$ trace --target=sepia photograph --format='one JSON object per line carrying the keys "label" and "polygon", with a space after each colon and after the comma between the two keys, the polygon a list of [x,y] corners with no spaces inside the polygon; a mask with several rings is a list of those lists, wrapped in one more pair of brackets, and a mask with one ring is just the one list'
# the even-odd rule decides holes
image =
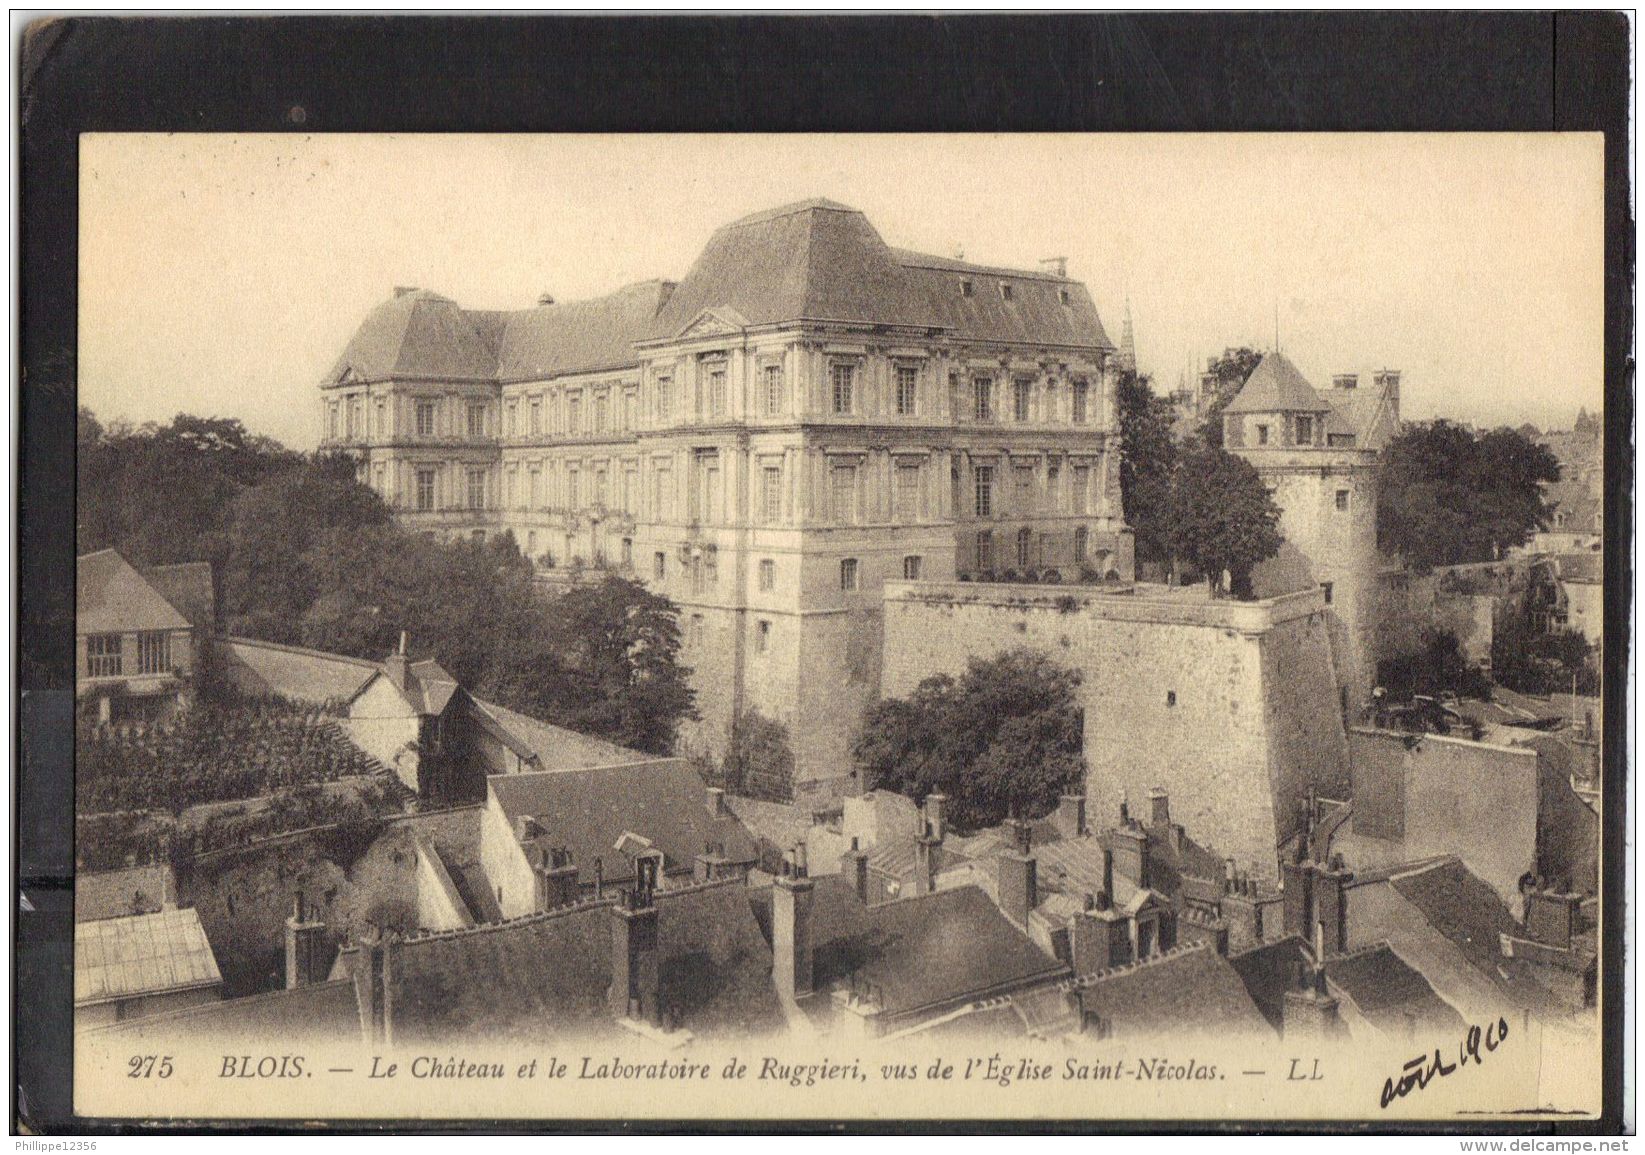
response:
{"label": "sepia photograph", "polygon": [[89,133],[80,137],[73,964],[75,1111],[90,1117],[1336,1119],[1587,1118],[1600,1110],[1602,807],[1603,139],[1599,134],[647,136]]}

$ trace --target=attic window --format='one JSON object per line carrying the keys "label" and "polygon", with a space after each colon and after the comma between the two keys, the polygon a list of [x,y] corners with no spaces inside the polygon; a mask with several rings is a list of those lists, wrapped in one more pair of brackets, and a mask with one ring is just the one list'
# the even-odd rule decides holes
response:
{"label": "attic window", "polygon": [[1059,289],[1059,297],[1061,305],[1068,306],[1071,304],[1071,295],[1067,289]]}
{"label": "attic window", "polygon": [[1009,301],[1013,299],[1013,286],[1008,283],[1002,282],[999,287],[1000,293],[1003,300]]}
{"label": "attic window", "polygon": [[974,289],[973,282],[969,280],[961,280],[961,288],[962,296],[968,298],[974,296]]}

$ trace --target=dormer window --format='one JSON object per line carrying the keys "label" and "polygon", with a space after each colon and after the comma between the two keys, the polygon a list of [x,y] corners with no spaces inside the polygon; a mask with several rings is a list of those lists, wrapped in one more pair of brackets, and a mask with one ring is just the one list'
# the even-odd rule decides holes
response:
{"label": "dormer window", "polygon": [[1308,445],[1312,443],[1313,437],[1313,418],[1309,415],[1296,415],[1296,442],[1300,445]]}
{"label": "dormer window", "polygon": [[1010,301],[1013,299],[1013,285],[1003,282],[999,286],[1000,294],[1003,300]]}
{"label": "dormer window", "polygon": [[968,280],[961,280],[961,292],[963,297],[969,298],[974,295],[974,286],[972,281]]}
{"label": "dormer window", "polygon": [[1269,438],[1269,427],[1265,424],[1258,424],[1256,428],[1257,445],[1264,445],[1268,444]]}
{"label": "dormer window", "polygon": [[1071,305],[1071,293],[1066,289],[1059,289],[1059,299],[1061,304],[1065,306]]}

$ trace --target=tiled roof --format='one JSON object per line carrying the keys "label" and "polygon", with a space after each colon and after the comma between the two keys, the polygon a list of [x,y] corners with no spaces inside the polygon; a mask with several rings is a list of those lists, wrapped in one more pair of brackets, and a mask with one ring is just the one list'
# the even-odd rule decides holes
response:
{"label": "tiled roof", "polygon": [[1269,352],[1255,367],[1239,393],[1225,409],[1226,413],[1293,411],[1302,412],[1322,412],[1332,408],[1306,379],[1291,361],[1280,352]]}
{"label": "tiled roof", "polygon": [[1393,433],[1392,422],[1381,420],[1390,403],[1383,390],[1375,388],[1334,389],[1316,391],[1317,395],[1331,410],[1327,420],[1327,433],[1331,435],[1344,434],[1354,436],[1354,448],[1382,449]]}
{"label": "tiled roof", "polygon": [[420,705],[420,712],[431,715],[440,715],[459,686],[456,680],[433,659],[426,659],[410,664],[407,690],[411,690],[414,683]]}
{"label": "tiled roof", "polygon": [[1472,873],[1460,860],[1452,859],[1418,871],[1393,875],[1389,884],[1422,913],[1430,925],[1454,944],[1475,968],[1493,974],[1501,961],[1500,934],[1518,932],[1517,924],[1491,887]]}
{"label": "tiled roof", "polygon": [[547,723],[491,702],[474,699],[476,705],[518,740],[523,749],[538,758],[543,771],[582,769],[643,761],[648,755],[601,739]]}
{"label": "tiled roof", "polygon": [[186,618],[195,627],[209,630],[215,628],[216,620],[212,565],[208,562],[201,561],[143,568],[140,572],[153,588]]}
{"label": "tiled roof", "polygon": [[1362,1016],[1386,1033],[1403,1039],[1412,1023],[1422,1032],[1448,1032],[1465,1027],[1464,1021],[1457,1011],[1437,995],[1427,980],[1384,943],[1370,948],[1327,960],[1325,966],[1328,982],[1351,1000]]}
{"label": "tiled roof", "polygon": [[1284,993],[1294,984],[1297,966],[1312,959],[1300,937],[1293,935],[1229,956],[1229,962],[1241,979],[1254,1004],[1273,1028],[1278,1031],[1282,1027]]}
{"label": "tiled roof", "polygon": [[77,1005],[219,984],[223,981],[196,909],[190,908],[76,923],[73,983]]}
{"label": "tiled roof", "polygon": [[134,908],[140,907],[143,913],[157,911],[176,893],[170,866],[163,864],[118,870],[76,873],[75,880],[74,908],[76,922],[89,921],[127,916],[137,912]]}
{"label": "tiled roof", "polygon": [[502,338],[498,375],[503,382],[541,379],[564,373],[614,368],[635,364],[638,359],[633,343],[648,336],[657,313],[673,289],[672,283],[654,280],[632,285],[600,298],[533,308],[509,314]]}
{"label": "tiled roof", "polygon": [[1251,997],[1230,961],[1201,943],[1080,981],[1080,996],[1086,1013],[1100,1016],[1115,1035],[1188,1037],[1256,1035],[1271,1037],[1272,1028]]}
{"label": "tiled roof", "polygon": [[626,830],[644,836],[664,852],[666,870],[689,870],[708,843],[724,843],[731,862],[754,862],[757,853],[753,841],[734,818],[715,819],[708,811],[704,783],[689,763],[678,759],[660,759],[599,768],[490,776],[488,786],[510,823],[523,814],[537,820],[549,842],[569,848],[583,878],[591,877],[595,857],[601,857],[606,880],[615,882],[629,877],[630,864],[612,848]]}
{"label": "tiled roof", "polygon": [[177,1011],[142,1016],[90,1032],[100,1042],[107,1040],[136,1045],[142,1041],[169,1042],[182,1038],[211,1042],[242,1042],[268,1045],[276,1039],[279,1046],[357,1042],[362,1035],[357,1001],[352,981],[340,980],[269,992],[231,1000],[215,1001]]}
{"label": "tiled roof", "polygon": [[76,634],[188,629],[190,622],[116,551],[109,549],[78,557],[76,567]]}
{"label": "tiled roof", "polygon": [[[474,1038],[496,1043],[615,1030],[606,1000],[612,972],[612,902],[600,902],[472,930],[405,940],[390,949],[395,1038],[411,1045]],[[741,881],[658,892],[658,968],[662,1001],[679,1009],[683,1026],[699,1034],[757,1035],[778,1027],[783,1019],[770,978],[771,952],[753,918]]]}
{"label": "tiled roof", "polygon": [[[1047,956],[1007,919],[981,889],[970,885],[867,907],[858,899],[853,885],[836,875],[815,878],[812,914],[814,982],[819,992],[854,976],[878,989],[884,1014],[893,1016],[964,998],[979,998],[1042,976],[1049,979],[1066,972],[1066,967]],[[769,935],[771,898],[769,888],[752,894],[763,927]]]}
{"label": "tiled roof", "polygon": [[295,700],[317,703],[350,699],[380,668],[376,662],[238,637],[221,639],[219,650],[224,659],[226,676],[244,692],[254,694],[275,694]]}

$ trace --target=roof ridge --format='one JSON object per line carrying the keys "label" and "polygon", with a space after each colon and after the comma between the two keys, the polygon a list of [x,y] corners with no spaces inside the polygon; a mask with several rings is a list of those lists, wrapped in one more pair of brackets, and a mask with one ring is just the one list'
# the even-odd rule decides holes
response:
{"label": "roof ridge", "polygon": [[805,212],[816,211],[828,211],[859,215],[866,215],[860,210],[825,197],[815,197],[757,211],[721,226],[717,232],[762,223]]}
{"label": "roof ridge", "polygon": [[1061,283],[1076,283],[1076,279],[1066,275],[1059,275],[1040,270],[1019,268],[1012,266],[978,264],[959,258],[951,258],[888,245],[894,260],[905,267],[916,267],[933,269],[941,271],[962,271],[983,274],[990,274]]}
{"label": "roof ridge", "polygon": [[272,642],[261,639],[226,634],[221,640],[228,643],[243,644],[284,652],[330,659],[371,669],[375,671],[381,671],[381,664],[374,661],[336,653]]}
{"label": "roof ridge", "polygon": [[1068,978],[1061,985],[1067,990],[1084,989],[1101,981],[1142,970],[1170,959],[1209,949],[1210,944],[1203,940],[1187,944],[1179,944],[1143,959],[1113,967],[1105,968]]}

